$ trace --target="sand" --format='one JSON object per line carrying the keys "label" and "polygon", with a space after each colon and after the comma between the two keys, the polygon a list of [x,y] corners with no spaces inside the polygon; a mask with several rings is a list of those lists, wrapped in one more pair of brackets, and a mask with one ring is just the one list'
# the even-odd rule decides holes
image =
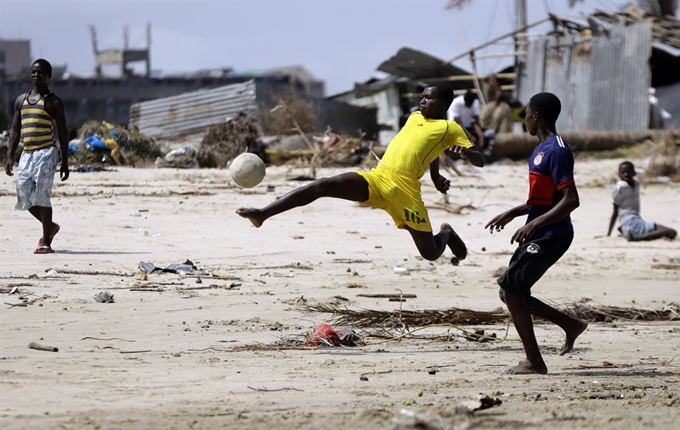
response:
{"label": "sand", "polygon": [[[457,216],[437,209],[429,210],[433,223],[450,222],[469,246],[469,258],[454,268],[449,251],[432,266],[420,259],[406,231],[397,230],[384,212],[329,198],[269,220],[258,230],[233,213],[240,206],[262,206],[295,187],[285,167],[270,168],[263,184],[247,193],[230,185],[227,171],[117,168],[115,172],[73,173],[70,180],[55,186],[55,220],[63,226],[53,243],[56,255],[32,255],[41,231],[28,213],[14,212],[14,179],[2,176],[0,199],[2,287],[19,284],[19,295],[2,294],[2,303],[21,304],[20,294],[35,302],[24,307],[0,306],[0,427],[4,429],[60,428],[71,429],[163,428],[334,429],[406,428],[408,411],[428,411],[431,428],[490,428],[611,429],[680,427],[680,321],[592,323],[567,356],[556,355],[564,337],[558,327],[537,323],[536,331],[550,374],[537,376],[507,376],[500,372],[524,358],[512,324],[505,342],[479,343],[458,339],[446,342],[418,339],[387,342],[369,338],[363,347],[304,350],[233,351],[234,347],[273,343],[289,335],[308,332],[314,324],[328,322],[329,316],[301,313],[299,304],[324,304],[394,311],[400,304],[381,299],[356,297],[363,293],[410,293],[418,296],[401,304],[403,309],[443,309],[451,306],[488,311],[500,306],[493,272],[506,265],[514,248],[509,237],[524,221],[516,220],[499,234],[490,235],[482,226],[496,214],[522,201],[528,193],[525,164],[495,164],[482,170],[462,169],[466,176],[452,178],[451,202],[474,205]],[[620,236],[605,237],[611,211],[610,190],[620,160],[578,160],[576,171],[582,206],[573,215],[576,237],[569,251],[534,288],[535,295],[560,305],[588,299],[593,304],[659,309],[680,298],[680,240],[629,244]],[[642,198],[642,215],[665,225],[680,227],[680,187],[676,184],[646,185]],[[202,269],[241,280],[186,277],[170,273],[151,273],[147,282],[133,278],[140,260],[162,266],[188,259]],[[459,404],[480,394],[500,397],[502,405],[470,415],[455,411]],[[424,201],[430,205],[442,200],[431,184],[425,184]],[[92,297],[103,290],[114,294],[115,303],[97,303]],[[28,349],[30,341],[58,347],[59,353]],[[482,327],[503,338],[506,324]],[[131,286],[157,285],[160,291],[130,291]],[[160,237],[139,236],[139,227],[161,233]],[[394,274],[394,266],[412,269],[408,275]],[[221,288],[179,291],[183,288],[212,285]],[[342,170],[325,169],[321,173],[327,176]],[[363,284],[366,288],[349,289],[351,283]]]}

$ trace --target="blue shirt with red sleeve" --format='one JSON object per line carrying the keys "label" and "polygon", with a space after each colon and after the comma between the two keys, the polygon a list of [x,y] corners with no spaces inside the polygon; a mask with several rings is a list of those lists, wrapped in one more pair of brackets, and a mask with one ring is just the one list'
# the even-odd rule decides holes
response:
{"label": "blue shirt with red sleeve", "polygon": [[[529,196],[527,201],[528,211],[527,223],[551,210],[563,197],[561,189],[574,183],[574,157],[567,143],[558,135],[554,135],[548,139],[542,142],[537,146],[529,160],[529,181],[530,185]],[[560,220],[537,230],[532,239],[548,236],[556,236],[568,238],[573,238],[574,233],[570,215]]]}

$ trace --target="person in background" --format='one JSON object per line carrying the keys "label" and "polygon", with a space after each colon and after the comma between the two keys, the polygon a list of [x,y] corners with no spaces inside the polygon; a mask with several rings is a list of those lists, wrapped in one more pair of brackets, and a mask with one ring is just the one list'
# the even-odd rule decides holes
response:
{"label": "person in background", "polygon": [[[65,182],[69,177],[68,154],[68,136],[63,104],[60,98],[49,90],[48,84],[52,74],[52,66],[47,60],[38,59],[31,66],[30,78],[33,84],[33,89],[17,98],[15,102],[15,111],[9,140],[5,171],[8,176],[13,176],[13,167],[15,155],[19,142],[23,142],[23,151],[19,161],[16,187],[17,193],[17,202],[15,208],[19,210],[28,210],[42,225],[42,235],[33,254],[49,254],[54,252],[51,246],[53,239],[60,229],[59,225],[53,222],[53,212],[51,202],[51,194],[55,173],[61,156],[60,178]],[[57,148],[54,138],[54,126],[55,122],[61,150]]]}

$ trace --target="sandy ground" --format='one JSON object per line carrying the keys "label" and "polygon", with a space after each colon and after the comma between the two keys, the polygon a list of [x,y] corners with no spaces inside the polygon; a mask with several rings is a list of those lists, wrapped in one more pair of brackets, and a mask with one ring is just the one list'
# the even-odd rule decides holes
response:
{"label": "sandy ground", "polygon": [[[458,268],[450,264],[450,251],[430,269],[419,257],[407,233],[396,229],[386,213],[330,198],[272,219],[258,230],[233,213],[240,206],[262,206],[293,188],[285,168],[271,168],[263,184],[248,194],[231,187],[227,171],[119,168],[115,172],[73,173],[70,180],[55,187],[55,220],[63,227],[53,243],[56,255],[32,255],[40,233],[38,223],[27,213],[14,212],[14,180],[3,175],[0,186],[2,287],[16,284],[28,299],[45,298],[25,307],[0,306],[0,427],[4,429],[74,428],[255,428],[390,428],[404,422],[402,410],[429,412],[441,428],[534,428],[573,429],[680,428],[680,321],[657,323],[592,323],[569,355],[557,356],[563,333],[556,327],[541,323],[535,327],[550,374],[530,377],[500,375],[503,370],[524,358],[520,343],[510,340],[492,343],[420,340],[385,342],[370,338],[365,347],[275,351],[232,351],[233,346],[273,343],[287,335],[305,332],[329,316],[302,314],[298,305],[304,301],[378,310],[397,310],[399,304],[380,299],[356,297],[360,293],[394,293],[398,289],[418,296],[403,303],[403,309],[443,309],[451,306],[488,311],[500,307],[493,273],[507,264],[513,249],[509,238],[522,221],[516,220],[497,236],[482,229],[492,216],[527,197],[526,165],[504,163],[454,178],[450,201],[477,207],[455,216],[439,209],[429,211],[434,224],[449,221],[466,241],[471,254]],[[680,271],[651,268],[655,264],[680,264],[680,240],[628,244],[622,237],[604,237],[611,212],[609,189],[620,160],[577,161],[577,178],[582,204],[573,217],[577,236],[568,254],[534,287],[534,294],[561,305],[588,298],[595,304],[661,309],[670,301],[680,301]],[[141,260],[162,266],[189,258],[200,268],[239,278],[240,287],[183,291],[178,288],[217,285],[225,287],[236,281],[206,278],[198,285],[195,277],[153,273],[145,283],[132,278]],[[680,188],[677,184],[647,185],[642,194],[643,215],[665,225],[680,226]],[[454,412],[457,404],[481,394],[500,396],[504,404],[469,416]],[[101,290],[115,294],[115,304],[96,303],[92,296]],[[431,185],[424,185],[424,200],[429,204],[442,200]],[[58,353],[28,349],[30,341],[56,346]],[[162,292],[130,291],[140,284],[161,284]],[[139,227],[162,233],[160,237],[140,237]],[[2,303],[21,303],[17,295],[2,294]],[[396,265],[413,269],[408,276],[393,273]],[[506,325],[484,327],[503,337]],[[366,289],[347,289],[350,283],[364,284]],[[427,374],[430,366],[438,366],[436,375]],[[518,336],[510,325],[509,340]],[[616,398],[590,399],[592,394]],[[129,213],[144,209],[140,218]]]}

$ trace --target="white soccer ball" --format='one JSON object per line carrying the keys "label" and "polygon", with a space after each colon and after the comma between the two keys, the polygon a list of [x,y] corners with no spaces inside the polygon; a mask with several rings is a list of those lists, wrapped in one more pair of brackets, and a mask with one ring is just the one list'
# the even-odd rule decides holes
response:
{"label": "white soccer ball", "polygon": [[266,174],[266,170],[264,162],[256,155],[252,153],[243,153],[235,158],[230,165],[230,172],[233,180],[240,186],[246,188],[251,188],[257,185],[262,181]]}

